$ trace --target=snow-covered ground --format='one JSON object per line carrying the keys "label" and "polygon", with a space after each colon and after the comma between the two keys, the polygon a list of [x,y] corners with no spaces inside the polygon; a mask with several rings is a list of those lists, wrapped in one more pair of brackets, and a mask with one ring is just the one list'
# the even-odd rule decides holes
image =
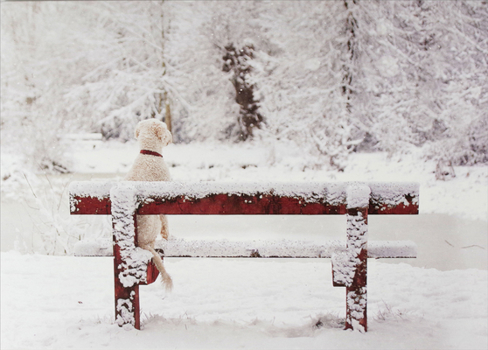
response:
{"label": "snow-covered ground", "polygon": [[[41,190],[54,185],[57,192],[44,200],[27,197],[30,191],[13,155],[2,154],[2,178],[11,177],[2,182],[1,325],[1,349],[130,348],[192,348],[232,349],[237,348],[354,349],[486,349],[488,345],[488,167],[455,168],[456,177],[448,181],[435,181],[435,163],[419,162],[413,155],[390,159],[384,154],[353,154],[344,172],[338,173],[311,164],[310,159],[304,159],[299,149],[278,143],[266,147],[252,144],[230,145],[211,144],[172,145],[164,150],[165,161],[170,165],[173,178],[179,181],[228,181],[232,182],[287,181],[417,181],[420,185],[420,216],[402,216],[370,217],[370,239],[409,239],[417,242],[419,259],[369,260],[368,289],[369,333],[361,334],[342,330],[345,313],[345,289],[332,287],[330,259],[165,259],[166,267],[174,279],[175,290],[167,295],[159,283],[141,287],[142,331],[126,331],[113,323],[113,264],[111,258],[81,258],[24,253],[46,243],[38,237],[44,226],[53,225],[60,230],[68,226],[70,234],[100,235],[109,233],[109,223],[104,218],[68,217],[66,185],[72,180],[94,180],[121,179],[137,154],[136,144],[105,143],[92,147],[80,147],[73,155],[74,174],[36,178],[25,174],[38,197],[52,192]],[[170,231],[176,237],[196,239],[294,239],[315,240],[345,238],[345,222],[342,216],[320,217],[221,217],[171,216]],[[21,202],[14,199],[21,192],[26,194]]]}
{"label": "snow-covered ground", "polygon": [[1,305],[2,349],[65,349],[69,348],[116,349],[124,348],[221,349],[487,349],[487,271],[476,269],[445,271],[417,268],[404,264],[395,265],[369,261],[368,302],[369,333],[342,331],[345,314],[345,289],[332,287],[330,260],[200,259],[166,259],[166,267],[174,279],[175,287],[171,294],[165,294],[159,282],[141,287],[142,331],[126,331],[113,323],[113,264],[111,258],[85,258],[26,255],[11,252],[1,254],[2,274]]}

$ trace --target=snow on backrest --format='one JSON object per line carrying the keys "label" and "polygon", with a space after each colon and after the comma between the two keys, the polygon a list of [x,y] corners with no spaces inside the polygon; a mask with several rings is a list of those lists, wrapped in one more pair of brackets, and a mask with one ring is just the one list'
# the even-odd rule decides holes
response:
{"label": "snow on backrest", "polygon": [[367,185],[362,184],[358,183],[348,185],[346,191],[347,208],[365,208],[369,206],[371,190]]}
{"label": "snow on backrest", "polygon": [[[346,204],[347,188],[352,185],[356,186],[360,183],[277,183],[249,183],[189,182],[185,183],[179,182],[130,182],[136,188],[137,196],[140,201],[151,198],[166,198],[187,197],[193,199],[203,198],[218,194],[253,196],[258,195],[270,195],[284,197],[301,198],[309,203],[326,202],[332,205]],[[371,203],[376,204],[396,205],[400,204],[409,205],[407,197],[411,199],[413,205],[418,205],[419,193],[419,185],[415,183],[373,183],[363,183],[371,189]],[[72,182],[69,187],[71,204],[76,204],[76,197],[81,198],[85,197],[108,198],[110,194],[110,188],[118,182]]]}
{"label": "snow on backrest", "polygon": [[387,205],[397,205],[401,203],[405,205],[409,205],[409,204],[406,198],[407,196],[411,198],[413,204],[418,206],[419,202],[419,183],[400,183],[390,182],[381,183],[377,182],[367,183],[367,184],[371,189],[371,200],[374,204],[379,203]]}

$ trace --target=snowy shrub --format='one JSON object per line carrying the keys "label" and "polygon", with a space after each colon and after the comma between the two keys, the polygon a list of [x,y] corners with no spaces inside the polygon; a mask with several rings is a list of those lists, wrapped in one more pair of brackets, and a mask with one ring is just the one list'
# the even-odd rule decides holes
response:
{"label": "snowy shrub", "polygon": [[39,171],[53,171],[66,172],[69,167],[69,159],[66,155],[67,147],[62,147],[60,133],[70,121],[61,102],[63,87],[73,79],[68,66],[59,64],[60,61],[69,60],[73,49],[65,29],[68,23],[59,20],[63,15],[61,8],[54,4],[21,3],[13,5],[5,4],[2,8],[2,47],[1,60],[2,88],[1,119],[2,147],[7,151],[19,154],[28,170]]}
{"label": "snowy shrub", "polygon": [[[65,212],[61,209],[66,205],[63,195],[68,184],[68,180],[49,176],[48,175],[38,176],[30,172],[23,170],[11,168],[11,176],[7,179],[2,179],[2,196],[10,197],[23,204],[24,211],[22,213],[26,220],[31,222],[34,228],[32,231],[18,231],[15,243],[16,249],[22,252],[47,254],[48,255],[65,255],[71,252],[73,241],[69,234],[69,218],[62,214]],[[8,191],[14,187],[15,192]]]}
{"label": "snowy shrub", "polygon": [[130,3],[126,2],[109,2],[100,4],[84,3],[79,7],[88,12],[87,17],[91,24],[84,43],[88,66],[83,70],[79,80],[65,94],[70,112],[81,115],[92,131],[101,131],[105,139],[115,138],[125,141],[133,139],[133,129],[139,120],[155,117],[160,119],[164,117],[164,107],[171,95],[171,88],[166,79],[165,33],[167,25],[163,2]]}
{"label": "snowy shrub", "polygon": [[412,145],[424,148],[427,157],[461,164],[462,154],[470,148],[467,141],[469,125],[486,114],[488,99],[486,85],[479,81],[488,74],[487,55],[487,7],[478,2],[459,1],[448,5],[438,2],[393,2],[380,6],[375,6],[375,15],[381,17],[381,21],[374,21],[370,32],[375,42],[367,52],[370,57],[370,65],[380,74],[376,77],[369,73],[369,86],[366,90],[369,103],[364,108],[373,112],[367,124],[368,131],[378,142],[375,148],[393,153],[400,153]]}
{"label": "snowy shrub", "polygon": [[71,181],[70,176],[60,175],[36,174],[26,170],[20,162],[5,162],[2,158],[2,199],[21,204],[19,208],[18,217],[32,226],[31,230],[16,230],[15,249],[21,252],[30,253],[37,253],[49,255],[69,255],[73,253],[74,244],[80,241],[87,240],[95,241],[102,238],[106,239],[112,236],[110,216],[70,216],[69,212],[68,191],[68,186]]}
{"label": "snowy shrub", "polygon": [[467,164],[469,165],[479,163],[488,163],[488,113],[483,115],[472,123],[469,128],[468,135],[469,148],[467,150],[466,154],[460,158],[457,162],[458,164],[463,165]]}
{"label": "snowy shrub", "polygon": [[374,320],[380,322],[400,321],[411,317],[409,314],[408,310],[401,310],[395,309],[393,308],[383,301],[384,307],[384,309],[380,309],[374,317]]}

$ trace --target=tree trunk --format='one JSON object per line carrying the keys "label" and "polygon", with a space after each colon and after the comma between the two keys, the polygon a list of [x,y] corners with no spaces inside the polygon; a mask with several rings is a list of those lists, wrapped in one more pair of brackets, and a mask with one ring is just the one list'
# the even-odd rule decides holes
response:
{"label": "tree trunk", "polygon": [[172,119],[171,112],[170,103],[167,92],[166,90],[164,94],[165,108],[165,122],[169,131],[172,132]]}
{"label": "tree trunk", "polygon": [[356,31],[358,27],[357,22],[351,10],[352,7],[356,5],[356,0],[344,0],[344,4],[345,8],[349,11],[347,15],[345,33],[348,38],[347,43],[347,53],[349,64],[344,64],[343,68],[344,72],[343,79],[342,92],[346,97],[346,109],[349,114],[352,108],[351,101],[353,77],[350,66],[356,58]]}
{"label": "tree trunk", "polygon": [[248,62],[253,58],[254,47],[251,45],[245,46],[239,50],[235,48],[233,44],[225,46],[227,55],[223,56],[224,64],[222,68],[224,72],[228,72],[232,70],[233,76],[231,80],[236,92],[236,101],[240,106],[239,117],[238,122],[240,129],[239,139],[243,141],[253,136],[253,128],[260,128],[263,118],[258,110],[259,106],[254,98],[254,85],[249,83],[248,76],[251,71],[251,67]]}

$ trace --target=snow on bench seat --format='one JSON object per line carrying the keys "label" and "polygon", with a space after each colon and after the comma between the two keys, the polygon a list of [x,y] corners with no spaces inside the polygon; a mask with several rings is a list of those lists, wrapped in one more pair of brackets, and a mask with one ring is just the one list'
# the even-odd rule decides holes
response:
{"label": "snow on bench seat", "polygon": [[[346,241],[332,240],[322,244],[311,242],[295,240],[282,240],[278,241],[260,240],[246,242],[197,240],[188,241],[183,239],[172,238],[168,241],[156,241],[155,248],[164,250],[164,257],[220,258],[331,258],[333,254],[346,250]],[[368,241],[368,258],[415,258],[417,254],[417,248],[415,243],[411,241]],[[111,240],[80,241],[75,245],[74,256],[113,257],[113,244]]]}

